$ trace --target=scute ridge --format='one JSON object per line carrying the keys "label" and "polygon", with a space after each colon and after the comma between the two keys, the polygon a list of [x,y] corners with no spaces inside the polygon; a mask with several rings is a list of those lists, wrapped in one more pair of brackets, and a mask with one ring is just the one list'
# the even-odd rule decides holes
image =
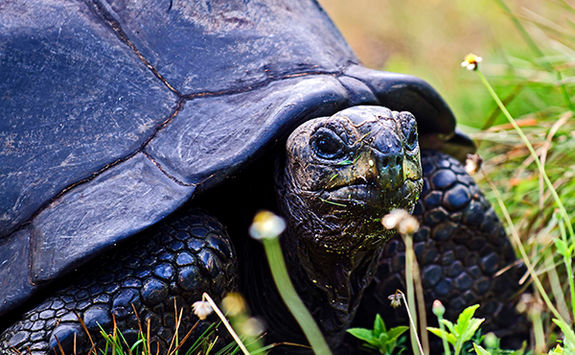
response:
{"label": "scute ridge", "polygon": [[124,32],[120,23],[106,10],[106,6],[99,0],[85,0],[89,8],[93,10],[96,15],[100,17],[111,30],[116,34],[118,38],[128,46],[154,75],[170,90],[180,97],[183,95],[169,83],[158,71],[144,56],[141,52],[128,37],[126,33]]}

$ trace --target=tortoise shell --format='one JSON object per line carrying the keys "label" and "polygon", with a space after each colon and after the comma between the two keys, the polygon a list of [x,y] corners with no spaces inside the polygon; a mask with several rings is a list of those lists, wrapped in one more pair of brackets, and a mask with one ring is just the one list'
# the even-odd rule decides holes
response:
{"label": "tortoise shell", "polygon": [[330,19],[315,1],[146,1],[96,0],[74,1],[39,0],[6,2],[0,6],[0,202],[0,315],[27,300],[35,291],[118,242],[163,219],[184,203],[233,174],[276,141],[281,141],[300,122],[356,105],[374,104],[411,112],[417,117],[422,144],[440,148],[453,141],[471,151],[473,144],[455,132],[455,120],[448,106],[426,82],[410,76],[372,70],[363,67]]}

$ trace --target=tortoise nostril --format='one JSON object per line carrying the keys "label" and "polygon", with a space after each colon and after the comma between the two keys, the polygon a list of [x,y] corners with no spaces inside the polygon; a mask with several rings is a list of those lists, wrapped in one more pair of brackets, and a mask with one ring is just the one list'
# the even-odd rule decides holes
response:
{"label": "tortoise nostril", "polygon": [[398,155],[389,155],[385,156],[385,155],[380,158],[381,166],[382,168],[386,168],[400,166],[402,165],[402,157]]}

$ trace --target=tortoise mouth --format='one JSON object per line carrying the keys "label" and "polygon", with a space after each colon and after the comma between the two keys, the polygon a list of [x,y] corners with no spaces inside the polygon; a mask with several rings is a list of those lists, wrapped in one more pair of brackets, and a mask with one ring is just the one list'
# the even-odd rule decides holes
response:
{"label": "tortoise mouth", "polygon": [[381,224],[381,218],[397,207],[412,213],[423,185],[423,179],[419,179],[406,179],[401,187],[391,190],[379,188],[374,184],[367,183],[342,186],[320,194],[320,201],[326,209],[324,217],[331,222],[331,228],[339,224],[341,228],[316,234],[315,242],[321,250],[334,253],[348,253],[354,250],[365,250],[380,247],[380,243],[395,235],[394,231],[386,230]]}
{"label": "tortoise mouth", "polygon": [[368,182],[358,183],[332,188],[321,193],[321,198],[324,202],[348,207],[374,208],[384,215],[394,208],[402,208],[411,211],[414,206],[424,181],[421,178],[417,179],[406,178],[403,183],[399,188],[382,188],[373,183]]}

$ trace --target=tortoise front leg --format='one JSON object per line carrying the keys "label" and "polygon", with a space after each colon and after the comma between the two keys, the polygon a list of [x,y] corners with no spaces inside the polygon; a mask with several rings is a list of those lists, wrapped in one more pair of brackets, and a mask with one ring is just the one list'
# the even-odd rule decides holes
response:
{"label": "tortoise front leg", "polygon": [[[514,311],[520,286],[518,281],[522,274],[522,267],[516,265],[516,258],[501,222],[473,180],[456,159],[436,151],[423,151],[421,156],[424,179],[424,187],[414,213],[420,223],[420,229],[414,236],[414,247],[420,267],[428,317],[430,326],[437,326],[437,321],[431,310],[431,303],[438,298],[446,308],[445,318],[454,321],[463,309],[474,304],[481,304],[475,316],[485,317],[483,331],[494,331],[499,337],[526,340],[527,322]],[[405,260],[403,243],[399,237],[387,243],[374,283],[367,292],[356,322],[366,326],[371,324],[376,313],[380,313],[387,324],[408,324],[405,308],[393,309],[387,297],[399,289],[405,291],[404,276]]]}
{"label": "tortoise front leg", "polygon": [[[180,341],[197,320],[190,308],[193,302],[200,300],[203,292],[207,292],[215,298],[220,298],[225,291],[236,289],[237,271],[235,256],[228,236],[222,225],[204,213],[195,210],[191,215],[181,216],[135,236],[129,241],[120,245],[112,252],[97,258],[71,277],[67,287],[57,292],[23,315],[21,319],[4,331],[0,337],[0,353],[7,354],[16,349],[23,353],[46,354],[52,349],[58,350],[57,338],[66,354],[87,354],[91,344],[78,320],[80,316],[97,344],[102,346],[103,338],[99,334],[98,324],[108,332],[112,330],[112,314],[115,318],[118,328],[126,338],[135,340],[139,326],[132,307],[136,309],[143,328],[150,321],[153,347],[158,343],[165,352],[175,331],[174,300],[183,315],[179,331]],[[72,352],[76,336],[76,352]]]}

